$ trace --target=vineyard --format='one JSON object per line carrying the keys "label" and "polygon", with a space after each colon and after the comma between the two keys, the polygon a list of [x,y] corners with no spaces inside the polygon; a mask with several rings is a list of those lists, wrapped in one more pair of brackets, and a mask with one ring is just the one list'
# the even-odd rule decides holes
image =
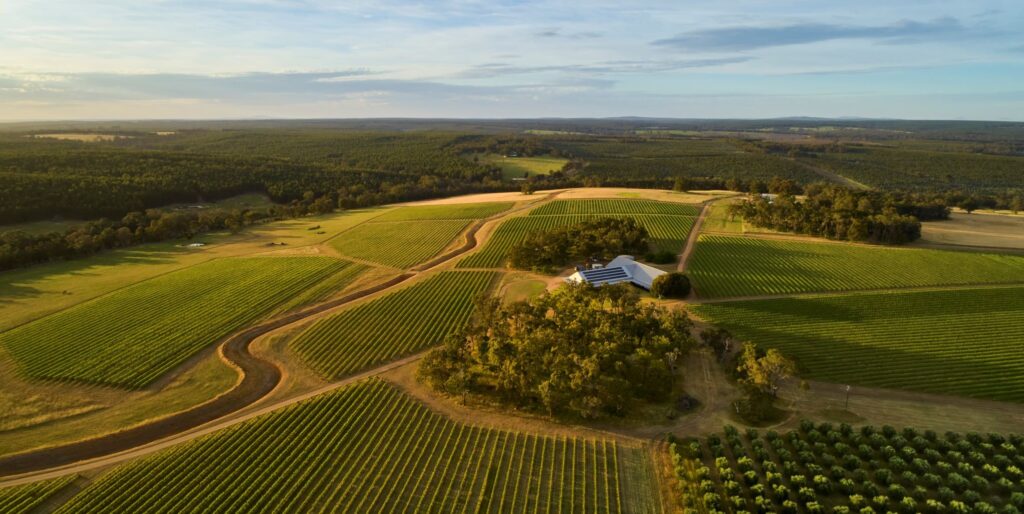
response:
{"label": "vineyard", "polygon": [[730,297],[828,291],[840,291],[948,285],[1011,283],[1024,283],[1024,257],[1005,255],[918,249],[891,248],[744,237],[701,235],[688,268],[698,294],[704,298]]}
{"label": "vineyard", "polygon": [[827,381],[971,396],[1010,401],[1024,401],[1024,286],[984,289],[862,294],[707,304],[693,307],[694,313],[733,332],[737,337],[780,350],[798,362],[802,376]]}
{"label": "vineyard", "polygon": [[428,205],[400,207],[375,218],[374,222],[412,221],[419,220],[443,220],[466,219],[481,219],[490,217],[505,211],[512,207],[513,202],[496,202],[490,203],[453,204],[449,205]]}
{"label": "vineyard", "polygon": [[700,440],[675,441],[670,447],[685,506],[695,512],[718,513],[764,513],[805,514],[946,513],[1018,514],[1024,505],[1024,438],[1018,435],[938,433],[909,429],[839,426],[802,421],[799,430],[781,434],[770,430],[762,435],[752,428],[742,432],[728,425],[723,433]]}
{"label": "vineyard", "polygon": [[532,211],[527,216],[510,218],[499,226],[482,249],[459,262],[458,267],[469,268],[499,268],[511,247],[522,241],[532,233],[569,225],[603,216],[618,217],[632,217],[648,230],[652,246],[656,249],[675,253],[681,250],[694,222],[697,208],[693,205],[630,199],[596,199],[592,200],[555,200]]}
{"label": "vineyard", "polygon": [[853,151],[838,153],[824,153],[807,162],[871,186],[888,189],[954,190],[959,189],[970,191],[1001,191],[1024,188],[1024,158],[1019,156],[989,155],[961,152],[925,151],[899,148],[854,147]]}
{"label": "vineyard", "polygon": [[314,323],[291,343],[296,353],[325,377],[336,378],[356,372],[369,366],[407,355],[437,344],[468,321],[472,311],[475,297],[488,289],[497,277],[493,272],[469,272],[453,271],[442,273],[414,285],[360,305]]}
{"label": "vineyard", "polygon": [[529,216],[560,215],[634,215],[647,214],[664,215],[695,216],[699,214],[699,207],[689,204],[672,203],[638,199],[582,199],[578,200],[555,200],[530,211]]}
{"label": "vineyard", "polygon": [[697,178],[714,177],[723,179],[734,178],[742,180],[758,179],[766,182],[776,176],[806,183],[820,181],[820,176],[789,160],[773,155],[749,153],[726,141],[672,138],[639,138],[637,139],[587,138],[551,138],[548,143],[566,154],[581,158],[588,162],[586,175],[603,178],[609,181],[671,179],[681,176]]}
{"label": "vineyard", "polygon": [[275,309],[274,314],[286,312],[327,300],[351,284],[371,267],[353,262],[343,267],[332,275],[324,278],[318,283],[303,291]]}
{"label": "vineyard", "polygon": [[344,232],[329,241],[330,245],[343,255],[373,262],[397,268],[407,268],[425,261],[438,254],[454,240],[470,224],[469,220],[457,219],[445,220],[434,220],[393,222],[376,222],[364,223]]}
{"label": "vineyard", "polygon": [[344,268],[347,262],[325,257],[269,257],[218,259],[139,283],[0,334],[0,341],[25,373],[34,378],[77,381],[133,388],[144,387],[186,360],[197,352],[256,320],[291,298]]}
{"label": "vineyard", "polygon": [[0,512],[7,514],[25,514],[35,511],[39,505],[71,484],[77,478],[75,474],[56,479],[36,482],[26,485],[0,489]]}
{"label": "vineyard", "polygon": [[332,392],[121,467],[100,478],[58,511],[63,513],[116,512],[376,512],[534,512],[573,513],[659,512],[661,507],[653,476],[654,471],[645,449],[608,441],[528,435],[459,424],[426,408],[383,381],[369,380]]}

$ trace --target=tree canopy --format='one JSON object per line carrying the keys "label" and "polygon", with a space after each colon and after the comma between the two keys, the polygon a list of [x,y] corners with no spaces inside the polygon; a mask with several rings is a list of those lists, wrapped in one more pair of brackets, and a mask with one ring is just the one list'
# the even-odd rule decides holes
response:
{"label": "tree canopy", "polygon": [[609,259],[622,254],[644,254],[649,249],[648,232],[639,222],[632,218],[619,218],[603,217],[534,234],[511,248],[509,255],[510,263],[513,267],[521,269],[550,269],[563,266],[574,260],[583,260],[593,257]]}
{"label": "tree canopy", "polygon": [[623,285],[594,288],[586,284],[569,285],[529,301],[504,304],[498,299],[479,299],[475,320],[425,357],[421,364],[420,375],[433,388],[454,395],[478,394],[505,404],[545,411],[552,415],[567,414],[588,418],[625,414],[637,400],[662,401],[668,398],[677,380],[676,365],[695,343],[690,334],[691,322],[684,314],[641,302],[635,290]]}

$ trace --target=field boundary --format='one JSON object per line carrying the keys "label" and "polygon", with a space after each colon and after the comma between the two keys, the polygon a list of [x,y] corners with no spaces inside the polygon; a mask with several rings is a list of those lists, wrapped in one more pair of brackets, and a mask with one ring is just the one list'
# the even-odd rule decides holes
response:
{"label": "field boundary", "polygon": [[[257,338],[285,326],[391,288],[428,270],[439,266],[480,246],[473,230],[473,235],[457,252],[446,254],[444,259],[435,259],[429,267],[421,266],[419,272],[409,271],[384,282],[314,306],[259,324],[232,335],[217,346],[222,359],[240,373],[240,379],[233,388],[198,406],[120,431],[73,442],[0,457],[0,482],[4,485],[13,484],[2,477],[29,475],[27,482],[41,479],[40,474],[54,469],[54,476],[60,476],[78,469],[76,463],[102,461],[84,469],[90,469],[108,464],[105,460],[124,452],[133,455],[135,451],[153,444],[161,445],[164,439],[177,442],[191,431],[220,420],[225,423],[215,425],[211,430],[238,422],[236,418],[224,419],[229,416],[257,403],[277,388],[281,381],[282,370],[273,362],[260,358],[249,352],[249,345]],[[319,394],[352,382],[357,378],[378,374],[390,369],[398,363],[406,363],[422,357],[423,351],[336,382],[309,395]],[[505,218],[512,213],[531,208],[560,194],[555,192],[536,202],[502,212],[481,221],[480,226]],[[290,399],[267,406],[255,412],[268,412],[298,400]],[[253,413],[249,413],[237,419],[248,419]]]}

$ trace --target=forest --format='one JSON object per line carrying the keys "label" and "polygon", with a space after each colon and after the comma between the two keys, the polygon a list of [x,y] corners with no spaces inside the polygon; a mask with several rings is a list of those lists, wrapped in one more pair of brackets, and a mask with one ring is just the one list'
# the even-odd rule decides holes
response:
{"label": "forest", "polygon": [[[946,208],[1024,210],[1024,158],[1020,154],[1023,137],[1015,125],[958,123],[851,123],[832,126],[824,137],[812,122],[694,122],[637,120],[501,121],[386,120],[302,122],[153,122],[8,124],[0,128],[0,226],[40,220],[82,220],[82,224],[62,233],[39,235],[15,234],[17,224],[5,230],[0,243],[0,269],[86,255],[104,249],[231,228],[263,220],[468,193],[587,186],[615,186],[687,190],[716,189],[789,195],[811,192],[809,202],[748,205],[744,214],[761,226],[855,241],[904,242],[917,238],[914,220],[942,219]],[[563,171],[529,178],[524,184],[502,179],[502,170],[472,157],[484,155],[552,156],[570,160]],[[242,193],[264,193],[281,206],[277,209],[199,215],[154,211],[173,204],[215,201]],[[69,130],[121,136],[110,140],[90,142],[34,137]],[[832,182],[822,170],[873,186],[870,192],[854,193],[822,183]],[[874,203],[865,210],[863,197]]]}
{"label": "forest", "polygon": [[905,244],[921,237],[921,221],[945,219],[949,218],[949,209],[941,204],[933,202],[919,203],[891,195],[874,192],[854,191],[840,187],[815,184],[805,188],[805,199],[799,200],[787,193],[771,197],[760,196],[730,206],[730,213],[741,217],[746,221],[758,227],[849,241],[891,244]]}

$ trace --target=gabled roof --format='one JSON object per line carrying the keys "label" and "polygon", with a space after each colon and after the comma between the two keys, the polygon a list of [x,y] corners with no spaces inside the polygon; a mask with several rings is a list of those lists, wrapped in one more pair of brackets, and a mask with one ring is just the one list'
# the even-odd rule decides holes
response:
{"label": "gabled roof", "polygon": [[604,268],[601,268],[579,271],[570,276],[566,280],[572,282],[586,282],[595,286],[625,282],[630,282],[649,291],[655,277],[666,273],[661,270],[635,261],[632,256],[620,255],[607,264]]}

